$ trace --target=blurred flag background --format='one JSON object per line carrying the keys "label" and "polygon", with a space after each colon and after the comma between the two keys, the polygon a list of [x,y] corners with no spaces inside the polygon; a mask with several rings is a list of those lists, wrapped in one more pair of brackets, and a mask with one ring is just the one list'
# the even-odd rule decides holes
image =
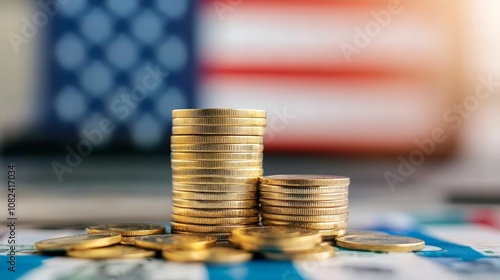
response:
{"label": "blurred flag background", "polygon": [[[463,115],[454,105],[461,104],[480,82],[477,77],[498,74],[492,43],[497,45],[489,11],[499,7],[494,1],[406,1],[284,0],[276,1],[254,0],[213,0],[185,1],[177,0],[125,1],[42,0],[38,1],[2,1],[1,32],[4,36],[1,45],[2,129],[1,145],[5,154],[66,152],[64,147],[82,140],[95,138],[94,152],[134,153],[168,151],[172,109],[195,107],[229,107],[266,109],[269,115],[266,151],[330,152],[334,154],[390,154],[407,153],[415,148],[415,140],[430,137],[433,129],[442,128],[448,137],[435,154],[449,154],[456,150],[457,142],[479,149],[487,149],[481,143],[496,143],[499,134],[489,131],[492,120],[488,112],[492,100],[474,108],[474,117],[462,122]],[[457,139],[458,134],[482,114],[486,116],[473,133]],[[95,130],[104,119],[107,126],[101,139]]]}
{"label": "blurred flag background", "polygon": [[[30,215],[35,219],[72,207],[74,193],[68,192],[68,200],[56,199],[63,196],[58,187],[74,185],[73,191],[93,193],[114,203],[114,216],[130,216],[130,195],[140,181],[145,211],[165,211],[153,217],[165,217],[168,178],[172,108],[227,107],[265,109],[269,113],[265,141],[265,169],[267,174],[279,172],[336,173],[353,177],[353,196],[359,186],[381,186],[384,196],[388,191],[387,172],[397,173],[404,161],[415,160],[415,171],[398,181],[402,185],[461,191],[489,190],[485,197],[498,196],[500,148],[500,71],[499,2],[494,0],[278,0],[102,0],[0,0],[0,154],[9,161],[24,162],[31,191]],[[67,164],[69,155],[76,153],[87,159],[75,173],[65,173],[65,183],[59,185],[53,163]],[[80,208],[71,213],[74,217],[86,209]],[[136,160],[133,156],[146,156],[148,160]],[[97,203],[94,196],[86,205]],[[430,200],[431,194],[426,192],[423,196]]]}

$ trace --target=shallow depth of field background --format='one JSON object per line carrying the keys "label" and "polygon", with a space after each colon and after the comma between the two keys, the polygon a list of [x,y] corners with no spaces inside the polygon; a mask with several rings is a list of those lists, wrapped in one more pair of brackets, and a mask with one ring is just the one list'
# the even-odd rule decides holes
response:
{"label": "shallow depth of field background", "polygon": [[[500,195],[500,71],[498,2],[493,0],[400,1],[290,0],[275,1],[255,0],[201,0],[13,1],[0,2],[0,150],[3,166],[14,162],[18,168],[20,206],[27,222],[77,223],[92,220],[167,220],[169,216],[170,169],[169,152],[172,109],[198,107],[227,107],[265,109],[268,113],[264,168],[266,174],[287,173],[320,173],[346,175],[352,178],[351,197],[352,210],[365,203],[388,210],[440,207],[442,202],[463,203],[497,203]],[[90,152],[68,163],[68,157],[95,129],[100,129]],[[68,167],[57,176],[54,163]],[[111,130],[104,131],[99,127],[104,120]],[[431,139],[437,134],[441,135],[439,143]],[[128,102],[123,98],[135,96],[135,100]]]}

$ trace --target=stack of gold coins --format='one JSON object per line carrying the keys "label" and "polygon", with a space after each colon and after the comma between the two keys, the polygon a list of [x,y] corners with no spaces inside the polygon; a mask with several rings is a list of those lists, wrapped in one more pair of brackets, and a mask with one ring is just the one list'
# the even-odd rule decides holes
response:
{"label": "stack of gold coins", "polygon": [[227,239],[231,230],[238,227],[252,226],[259,223],[258,195],[257,191],[259,178],[263,173],[262,165],[263,155],[263,135],[265,131],[266,119],[266,111],[256,110],[226,109],[186,109],[173,111],[173,135],[171,139],[171,158],[173,183],[172,232],[177,233],[201,233],[214,235],[220,239]]}
{"label": "stack of gold coins", "polygon": [[275,175],[261,177],[259,186],[262,221],[263,225],[272,226],[277,226],[292,227],[318,230],[325,240],[332,240],[345,234],[345,230],[347,226],[348,212],[348,190],[350,181],[349,177],[339,176],[317,175]]}

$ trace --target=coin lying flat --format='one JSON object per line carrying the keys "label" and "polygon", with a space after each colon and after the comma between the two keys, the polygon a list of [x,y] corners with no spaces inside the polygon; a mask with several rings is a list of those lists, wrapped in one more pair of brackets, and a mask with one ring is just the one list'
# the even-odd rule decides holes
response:
{"label": "coin lying flat", "polygon": [[336,207],[314,208],[301,208],[279,207],[263,205],[261,206],[262,212],[267,213],[279,214],[286,215],[302,215],[306,216],[325,215],[334,215],[348,213],[347,199],[344,202],[340,203],[343,206]]}
{"label": "coin lying flat", "polygon": [[280,252],[282,253],[272,252],[262,252],[263,256],[266,258],[273,260],[285,261],[286,260],[315,260],[317,261],[327,259],[333,257],[335,254],[335,250],[332,246],[327,243],[321,243],[312,249],[293,253],[288,253]]}
{"label": "coin lying flat", "polygon": [[177,126],[195,126],[204,125],[225,126],[262,126],[262,127],[266,126],[266,118],[224,118],[202,117],[197,118],[174,118],[172,121],[172,125]]}
{"label": "coin lying flat", "polygon": [[264,135],[265,131],[265,127],[249,126],[196,126],[172,126],[172,135],[198,135],[202,134],[225,135],[235,135],[256,136],[260,136]]}
{"label": "coin lying flat", "polygon": [[211,117],[215,117],[226,118],[230,117],[253,118],[265,118],[267,113],[263,110],[243,109],[221,108],[203,108],[201,109],[177,109],[172,111],[172,118],[188,118]]}
{"label": "coin lying flat", "polygon": [[200,152],[211,153],[209,152],[218,153],[225,153],[229,152],[232,153],[236,153],[240,152],[247,153],[261,152],[264,150],[264,146],[261,144],[207,144],[203,143],[201,144],[171,144],[171,148],[172,152]]}
{"label": "coin lying flat", "polygon": [[255,217],[259,215],[259,211],[258,208],[236,209],[194,209],[177,207],[173,206],[172,209],[172,213],[178,215],[196,217],[220,217],[218,218],[227,217]]}
{"label": "coin lying flat", "polygon": [[177,169],[185,168],[190,169],[198,168],[199,169],[214,169],[235,168],[262,168],[263,162],[260,160],[254,160],[226,161],[207,161],[185,160],[172,160],[171,163],[172,168]]}
{"label": "coin lying flat", "polygon": [[198,152],[196,153],[192,152],[188,153],[182,152],[171,152],[171,160],[185,160],[208,161],[214,161],[237,160],[263,160],[263,155],[261,152],[251,153],[208,153]]}
{"label": "coin lying flat", "polygon": [[342,176],[328,175],[321,175],[299,174],[291,174],[287,175],[279,175],[265,176],[260,178],[260,182],[263,184],[279,185],[284,186],[338,186],[338,185],[342,186],[349,185],[350,181],[349,177]]}
{"label": "coin lying flat", "polygon": [[198,169],[172,169],[172,176],[180,176],[185,177],[192,176],[197,177],[201,176],[212,177],[220,177],[233,176],[240,177],[238,176],[247,177],[257,177],[263,174],[263,169],[259,168],[235,169]]}
{"label": "coin lying flat", "polygon": [[230,232],[234,229],[236,228],[249,227],[254,227],[258,224],[250,225],[203,225],[187,224],[176,222],[171,222],[171,226],[172,230],[179,231],[191,232],[195,233],[221,233]]}
{"label": "coin lying flat", "polygon": [[86,234],[63,237],[47,239],[36,242],[34,245],[36,249],[43,252],[46,251],[58,251],[79,250],[83,250],[101,247],[108,246],[119,243],[123,237],[119,234],[113,233],[111,234],[98,234],[92,235]]}
{"label": "coin lying flat", "polygon": [[344,193],[349,191],[349,185],[341,186],[312,186],[314,187],[308,186],[281,186],[277,185],[259,184],[259,190],[262,191],[273,192],[277,193],[300,194],[323,194],[340,193]]}
{"label": "coin lying flat", "polygon": [[113,246],[93,249],[77,251],[68,251],[67,255],[72,257],[90,259],[100,259],[123,258],[141,258],[152,257],[156,255],[155,251],[147,250],[135,247],[123,245],[115,245]]}
{"label": "coin lying flat", "polygon": [[425,242],[422,240],[414,238],[402,236],[375,234],[365,234],[361,235],[347,235],[336,239],[336,245],[344,248],[358,250],[388,252],[406,252],[422,250],[425,246]]}
{"label": "coin lying flat", "polygon": [[308,223],[327,222],[338,222],[345,221],[348,217],[347,213],[343,214],[333,215],[327,215],[319,216],[321,215],[311,216],[289,215],[284,215],[267,213],[263,212],[262,215],[263,218],[266,219],[281,221],[298,222]]}
{"label": "coin lying flat", "polygon": [[259,136],[230,136],[208,135],[172,135],[171,138],[171,144],[191,144],[200,143],[227,144],[263,144],[263,137]]}
{"label": "coin lying flat", "polygon": [[257,200],[258,196],[257,192],[206,192],[208,193],[202,192],[187,192],[183,191],[173,190],[172,195],[173,198],[185,199],[190,200],[218,200],[216,201],[223,200]]}
{"label": "coin lying flat", "polygon": [[193,251],[195,250],[164,250],[163,253],[164,258],[172,261],[189,262],[197,262],[216,263],[220,264],[225,263],[239,263],[244,262],[250,260],[253,256],[253,254],[248,252],[243,251],[228,247],[218,247],[211,247],[206,249]]}
{"label": "coin lying flat", "polygon": [[208,225],[239,225],[250,224],[254,225],[259,223],[260,219],[258,215],[253,217],[217,217],[219,218],[212,217],[196,217],[184,216],[172,214],[172,221],[176,222],[189,224]]}
{"label": "coin lying flat", "polygon": [[287,243],[287,244],[294,243],[314,243],[320,241],[321,237],[317,230],[312,230],[296,228],[289,228],[269,226],[264,226],[260,227],[235,228],[231,233],[234,241],[239,242],[262,243],[276,244]]}
{"label": "coin lying flat", "polygon": [[348,199],[348,192],[340,193],[318,194],[289,194],[269,192],[264,191],[260,191],[260,197],[263,199],[286,200],[284,201],[326,201]]}
{"label": "coin lying flat", "polygon": [[320,230],[328,230],[326,229],[335,230],[339,230],[344,229],[348,226],[346,221],[336,222],[329,222],[303,223],[299,222],[279,221],[266,219],[262,219],[262,224],[266,226],[276,226],[293,227],[309,229]]}
{"label": "coin lying flat", "polygon": [[256,252],[280,252],[293,253],[305,251],[310,250],[316,246],[322,240],[320,239],[313,242],[288,242],[290,243],[282,242],[261,241],[259,242],[246,242],[239,240],[233,236],[229,236],[228,240],[237,247],[247,251]]}
{"label": "coin lying flat", "polygon": [[234,184],[236,185],[228,184],[192,184],[176,183],[172,183],[173,190],[181,191],[194,192],[213,192],[217,193],[240,192],[257,192],[257,184]]}
{"label": "coin lying flat", "polygon": [[298,208],[328,208],[344,206],[348,205],[348,199],[344,199],[327,201],[291,201],[287,200],[267,199],[261,198],[260,201],[262,205],[271,206],[276,206],[293,208],[297,209]]}
{"label": "coin lying flat", "polygon": [[216,245],[217,239],[216,237],[205,235],[191,235],[169,234],[164,234],[162,235],[151,235],[147,236],[137,237],[135,241],[135,246],[147,249],[155,250],[174,249],[182,249],[197,250],[202,249]]}
{"label": "coin lying flat", "polygon": [[188,200],[173,198],[172,201],[172,205],[179,207],[201,209],[235,209],[250,208],[254,208],[258,207],[258,201],[256,200],[225,201],[203,200]]}
{"label": "coin lying flat", "polygon": [[161,225],[156,224],[142,223],[118,223],[114,224],[109,224],[99,225],[93,226],[86,228],[86,233],[89,234],[114,233],[118,233],[124,236],[138,236],[165,233],[165,227]]}

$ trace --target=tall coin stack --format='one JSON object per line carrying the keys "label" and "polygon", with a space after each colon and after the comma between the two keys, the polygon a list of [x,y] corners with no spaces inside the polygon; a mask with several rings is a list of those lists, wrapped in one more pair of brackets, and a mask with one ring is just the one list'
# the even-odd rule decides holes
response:
{"label": "tall coin stack", "polygon": [[262,221],[263,225],[270,226],[280,226],[311,229],[318,230],[325,240],[332,240],[345,234],[345,230],[347,226],[348,212],[348,190],[350,181],[349,177],[337,176],[315,175],[274,175],[261,177],[259,186]]}
{"label": "tall coin stack", "polygon": [[263,173],[262,165],[263,155],[263,138],[266,122],[266,112],[259,110],[224,109],[213,109],[194,109],[176,110],[172,111],[173,121],[173,135],[171,139],[171,158],[173,185],[172,228],[172,233],[199,233],[215,235],[219,240],[226,240],[233,228],[259,225],[258,191],[258,184],[259,178]]}

